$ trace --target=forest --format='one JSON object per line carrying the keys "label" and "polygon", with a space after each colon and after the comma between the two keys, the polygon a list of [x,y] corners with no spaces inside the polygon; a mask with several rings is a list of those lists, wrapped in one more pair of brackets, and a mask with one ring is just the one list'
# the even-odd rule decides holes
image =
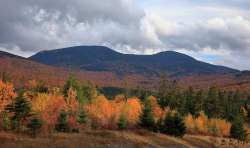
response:
{"label": "forest", "polygon": [[35,138],[40,135],[47,135],[58,132],[69,133],[80,133],[86,126],[92,129],[122,130],[137,129],[144,129],[152,132],[164,134],[182,138],[185,134],[203,135],[232,138],[242,141],[247,141],[250,122],[250,104],[247,95],[238,90],[232,91],[228,91],[220,89],[215,86],[203,90],[190,88],[186,89],[180,89],[175,81],[169,80],[164,74],[160,78],[157,89],[153,90],[124,88],[115,95],[105,95],[105,91],[90,82],[84,83],[80,83],[73,74],[69,76],[63,87],[64,88],[52,87],[48,87],[42,80],[31,80],[26,82],[22,87],[16,88],[11,82],[7,75],[2,73],[0,83],[0,130],[7,132],[24,133],[30,135]]}

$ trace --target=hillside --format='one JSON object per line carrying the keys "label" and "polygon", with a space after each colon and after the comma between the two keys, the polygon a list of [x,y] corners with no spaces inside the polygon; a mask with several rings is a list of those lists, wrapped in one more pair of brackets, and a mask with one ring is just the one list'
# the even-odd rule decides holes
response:
{"label": "hillside", "polygon": [[101,46],[78,46],[76,47],[72,47],[60,49],[45,51],[40,52],[30,57],[29,59],[42,63],[55,66],[80,70],[97,71],[106,71],[114,73],[118,75],[137,74],[149,76],[153,76],[157,75],[162,72],[167,73],[172,76],[179,76],[200,75],[221,74],[234,73],[239,71],[237,70],[221,66],[213,65],[203,62],[197,60],[187,55],[172,51],[167,51],[152,55],[141,55],[125,54],[119,53],[109,48]]}
{"label": "hillside", "polygon": [[[10,54],[6,52],[0,52],[0,73],[5,72],[9,75],[11,79],[17,87],[18,86],[22,85],[29,80],[33,79],[37,80],[41,80],[45,81],[47,85],[54,86],[63,86],[70,73],[74,73],[77,77],[77,78],[83,82],[89,81],[93,82],[99,86],[107,86],[118,87],[122,85],[123,81],[122,79],[117,78],[117,76],[110,72],[99,72],[83,71],[67,70],[69,69],[59,68],[39,63],[34,61]],[[142,84],[146,86],[151,85],[152,79],[146,79],[145,77],[137,75],[131,75],[124,78],[128,81],[133,85]]]}
{"label": "hillside", "polygon": [[[28,80],[33,79],[42,80],[51,86],[62,86],[70,73],[74,73],[80,81],[91,81],[100,86],[122,87],[124,80],[127,81],[130,86],[134,88],[138,86],[146,88],[155,88],[159,77],[155,75],[158,72],[153,70],[154,65],[151,70],[146,68],[141,68],[130,66],[133,64],[127,64],[127,67],[135,68],[134,72],[126,73],[126,66],[121,66],[115,62],[106,62],[103,63],[104,67],[96,64],[91,65],[85,64],[84,69],[88,66],[87,70],[82,70],[76,67],[69,66],[60,66],[61,64],[70,63],[71,59],[65,62],[63,59],[67,54],[63,56],[56,56],[59,50],[54,50],[52,56],[47,59],[43,56],[44,64],[32,60],[36,55],[28,59],[5,52],[1,51],[0,54],[0,72],[7,72],[10,76],[14,83],[18,86]],[[229,68],[211,65],[204,63],[213,69],[215,68],[218,73],[211,73],[195,75],[190,73],[186,75],[182,72],[182,76],[177,77],[173,77],[179,81],[181,87],[185,87],[192,86],[196,88],[207,88],[212,85],[215,85],[222,88],[231,89],[235,89],[250,90],[250,78],[248,72],[238,72]],[[74,60],[80,62],[84,59],[90,63],[97,61],[102,64],[100,59],[104,58],[108,58],[112,55],[116,55],[112,59],[120,60],[116,57],[121,55],[131,57],[142,57],[142,60],[151,56],[131,55],[127,55],[121,54],[106,48],[104,55],[94,54],[97,51],[90,52],[86,52],[92,56],[86,56],[82,59],[79,53],[79,57]],[[179,61],[183,58],[187,61],[195,61],[204,64],[188,56],[170,51],[168,52],[160,53],[152,56],[164,56],[164,54],[171,55],[171,54],[178,55]],[[46,65],[52,62],[50,60],[59,62],[57,64]],[[99,66],[99,71],[93,71],[90,69],[95,69]],[[191,69],[192,73],[198,74],[189,67],[185,70]],[[38,55],[45,55],[42,53],[51,51],[46,51],[36,54]],[[68,51],[69,56],[71,52],[67,49],[61,49]],[[109,63],[112,65],[105,67],[105,65]],[[122,69],[115,69],[116,66],[120,67]],[[138,58],[134,58],[138,61],[134,63],[139,63],[139,62]],[[55,55],[58,59],[52,59]],[[90,58],[97,56],[100,58]],[[144,64],[145,67],[150,64]],[[175,76],[179,74],[175,72]],[[216,69],[219,67],[220,70]],[[119,73],[124,73],[120,75]],[[113,67],[114,73],[112,70]],[[92,65],[96,65],[96,67]]]}
{"label": "hillside", "polygon": [[120,147],[141,148],[139,147],[148,148],[164,148],[168,147],[181,148],[195,147],[200,148],[222,148],[220,147],[231,148],[236,147],[247,148],[250,144],[239,144],[235,141],[224,138],[220,138],[205,136],[201,136],[187,135],[183,138],[176,138],[161,134],[152,133],[145,131],[119,131],[97,130],[85,130],[79,134],[65,134],[59,133],[52,135],[48,138],[48,137],[31,138],[26,135],[17,135],[9,133],[0,132],[0,147],[17,148],[22,147],[41,148],[45,147],[50,148],[61,148],[74,147],[97,148],[115,148]]}

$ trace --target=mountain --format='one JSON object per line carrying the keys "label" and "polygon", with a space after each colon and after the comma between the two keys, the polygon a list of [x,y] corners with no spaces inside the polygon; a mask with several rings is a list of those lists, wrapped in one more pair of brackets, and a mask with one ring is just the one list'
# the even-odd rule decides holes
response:
{"label": "mountain", "polygon": [[77,70],[98,71],[106,71],[114,73],[118,75],[137,74],[148,76],[156,76],[162,72],[167,73],[172,76],[178,76],[201,75],[220,74],[235,73],[239,71],[237,70],[221,66],[214,65],[199,61],[187,55],[172,51],[167,51],[159,53],[152,55],[143,55],[123,54],[115,51],[109,48],[101,46],[78,46],[76,47],[72,47],[60,49],[45,51],[40,52],[30,57],[29,59],[45,64],[60,67],[73,69]]}
{"label": "mountain", "polygon": [[[74,71],[47,65],[33,61],[30,60],[22,57],[11,54],[6,52],[0,51],[0,77],[3,71],[4,72],[8,74],[12,81],[17,87],[25,85],[26,81],[34,79],[35,80],[42,80],[46,82],[49,86],[55,86],[59,87],[63,86],[66,80],[71,73],[74,73],[77,77],[80,80],[84,82],[87,81],[91,81],[98,85],[99,86],[109,86],[116,87],[120,86],[122,82],[113,74],[108,72],[101,72],[79,71]],[[140,78],[137,83],[141,83],[142,78]]]}
{"label": "mountain", "polygon": [[[124,83],[124,80],[128,82],[129,86],[134,88],[138,86],[146,88],[150,88],[154,89],[158,87],[158,81],[159,77],[154,74],[165,68],[170,72],[171,69],[165,65],[175,65],[180,68],[179,69],[172,66],[172,74],[182,76],[174,79],[177,79],[181,87],[193,86],[195,88],[207,88],[212,85],[231,90],[239,89],[250,91],[250,76],[247,71],[239,72],[236,70],[224,67],[209,64],[198,61],[186,55],[170,51],[160,53],[153,55],[129,55],[118,53],[106,47],[95,46],[91,46],[92,51],[84,45],[85,50],[81,51],[82,47],[76,47],[72,48],[79,54],[72,54],[74,52],[68,48],[62,49],[60,50],[46,51],[41,52],[30,58],[25,58],[5,52],[0,52],[0,73],[5,72],[9,75],[14,84],[18,87],[24,85],[27,81],[32,79],[45,81],[50,86],[62,87],[70,73],[74,73],[81,82],[91,81],[99,86],[110,87],[122,87]],[[34,61],[34,57],[39,56],[39,60]],[[125,73],[125,76],[116,74]],[[42,64],[36,61],[44,61]],[[166,61],[173,61],[173,63],[169,63]],[[194,65],[189,66],[190,62]],[[47,53],[51,53],[49,55],[47,58]],[[55,62],[54,65],[50,63]],[[184,73],[186,71],[189,75]],[[212,73],[211,71],[215,72],[217,73]]]}

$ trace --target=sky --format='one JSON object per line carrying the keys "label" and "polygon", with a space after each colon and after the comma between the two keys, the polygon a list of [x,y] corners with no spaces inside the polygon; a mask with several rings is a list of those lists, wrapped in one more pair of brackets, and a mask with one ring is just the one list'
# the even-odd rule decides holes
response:
{"label": "sky", "polygon": [[199,60],[214,64],[226,66],[243,70],[250,70],[250,30],[250,0],[147,0],[69,0],[0,0],[0,50],[5,51],[26,57],[30,56],[42,50],[47,50],[73,46],[86,45],[100,45],[107,46],[115,50],[123,53],[140,54],[153,54],[161,51],[172,50],[190,55]]}

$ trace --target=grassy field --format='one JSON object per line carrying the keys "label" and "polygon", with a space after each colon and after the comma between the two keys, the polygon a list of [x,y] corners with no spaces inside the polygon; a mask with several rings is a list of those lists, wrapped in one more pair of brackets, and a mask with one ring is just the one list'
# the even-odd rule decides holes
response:
{"label": "grassy field", "polygon": [[186,135],[181,139],[168,136],[161,134],[152,133],[145,131],[141,130],[135,131],[119,131],[97,130],[85,130],[78,134],[67,134],[61,133],[53,134],[49,136],[40,136],[36,138],[32,138],[27,135],[18,134],[2,132],[0,134],[0,147],[3,148],[51,148],[128,148],[163,148],[167,147],[174,148],[184,148],[188,147],[207,148],[212,148],[219,147],[217,148],[239,147],[245,148],[250,147],[250,144],[237,144],[237,142],[229,139],[218,138],[206,136],[200,136]]}

